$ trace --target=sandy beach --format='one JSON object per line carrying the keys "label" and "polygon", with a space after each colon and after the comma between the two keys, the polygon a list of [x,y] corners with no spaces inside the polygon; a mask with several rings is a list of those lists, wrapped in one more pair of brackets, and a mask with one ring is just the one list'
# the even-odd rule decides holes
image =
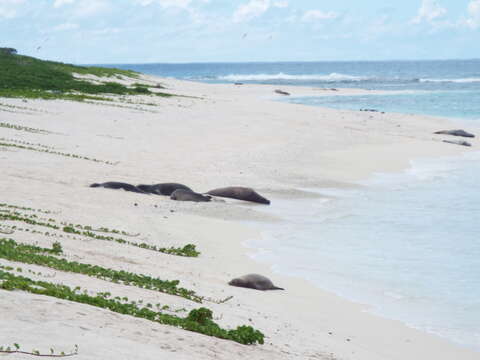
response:
{"label": "sandy beach", "polygon": [[[0,127],[1,203],[51,211],[57,221],[123,230],[148,244],[165,247],[195,244],[201,255],[196,259],[157,253],[116,243],[86,238],[81,241],[65,238],[60,241],[69,260],[179,281],[181,285],[211,299],[202,305],[212,310],[216,321],[227,329],[249,324],[266,334],[265,345],[246,346],[90,306],[18,291],[0,291],[0,310],[4,324],[0,329],[0,345],[18,343],[27,349],[70,351],[76,343],[79,347],[78,359],[261,359],[450,360],[479,359],[479,354],[404,325],[369,313],[366,306],[352,303],[322,290],[299,278],[278,276],[266,266],[252,260],[244,242],[261,237],[261,225],[253,227],[244,223],[253,220],[260,224],[284,221],[270,213],[265,206],[226,199],[205,203],[175,202],[166,197],[87,187],[93,182],[120,181],[132,184],[170,182],[184,183],[199,192],[230,185],[251,186],[274,203],[277,198],[304,199],[314,195],[302,190],[306,188],[349,187],[377,172],[399,172],[409,167],[412,158],[455,156],[479,148],[478,138],[470,140],[472,148],[441,142],[449,136],[433,135],[433,131],[458,128],[451,120],[416,115],[338,110],[282,103],[275,90],[280,88],[294,96],[358,94],[365,90],[351,89],[339,90],[263,85],[207,84],[143,76],[141,82],[164,85],[164,92],[179,95],[173,97],[129,96],[115,97],[113,102],[85,102],[30,100],[0,98],[1,124],[15,125]],[[200,305],[179,297],[75,274],[0,259],[0,265],[31,270],[30,278],[80,287],[94,293],[107,291],[117,296],[167,305],[181,315]],[[265,292],[227,286],[228,280],[249,273],[261,273],[286,290]],[[46,247],[52,244],[52,237],[25,231],[17,231],[9,236],[17,241]],[[31,356],[16,354],[9,357],[23,359]],[[0,225],[12,226],[14,222],[2,221]],[[124,79],[125,84],[139,80]]]}

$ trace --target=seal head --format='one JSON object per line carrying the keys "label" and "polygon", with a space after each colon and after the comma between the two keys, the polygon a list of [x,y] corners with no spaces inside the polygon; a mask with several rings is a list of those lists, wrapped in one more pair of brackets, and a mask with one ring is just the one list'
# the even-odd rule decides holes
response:
{"label": "seal head", "polygon": [[106,182],[104,183],[94,183],[89,186],[93,188],[100,187],[101,187],[109,189],[122,189],[126,191],[140,193],[146,194],[146,192],[145,192],[133,185],[127,183],[119,182]]}

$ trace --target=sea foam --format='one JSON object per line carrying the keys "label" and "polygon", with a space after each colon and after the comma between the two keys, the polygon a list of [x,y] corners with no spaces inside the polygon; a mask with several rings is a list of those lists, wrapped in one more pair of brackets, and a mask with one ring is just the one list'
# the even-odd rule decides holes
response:
{"label": "sea foam", "polygon": [[370,79],[368,77],[356,76],[338,73],[331,73],[327,75],[317,74],[294,74],[278,73],[276,74],[233,74],[222,76],[220,76],[216,79],[224,81],[268,81],[279,80],[302,81],[315,81],[334,82],[345,81],[343,82],[352,81],[365,81]]}
{"label": "sea foam", "polygon": [[425,79],[420,79],[419,81],[423,83],[430,83],[428,82],[435,83],[475,83],[480,82],[480,78],[460,78],[454,79],[456,78],[448,79],[431,79],[427,78]]}

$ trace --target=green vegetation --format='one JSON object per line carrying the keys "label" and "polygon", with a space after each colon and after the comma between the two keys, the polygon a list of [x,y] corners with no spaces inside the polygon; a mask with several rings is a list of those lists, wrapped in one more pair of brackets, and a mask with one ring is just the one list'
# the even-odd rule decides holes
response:
{"label": "green vegetation", "polygon": [[240,326],[233,330],[227,330],[222,328],[212,320],[212,314],[210,310],[203,308],[192,310],[186,318],[182,318],[178,316],[154,311],[148,306],[142,306],[140,302],[124,302],[120,297],[111,298],[111,294],[107,293],[98,293],[94,296],[89,295],[85,290],[83,293],[79,287],[72,289],[65,285],[55,284],[44,281],[35,281],[26,277],[16,275],[0,270],[0,289],[9,291],[20,290],[31,293],[48,296],[89,305],[110,310],[117,313],[123,314],[145,319],[162,324],[174,326],[190,331],[223,339],[231,340],[245,345],[258,343],[263,345],[264,341],[264,334],[250,326]]}
{"label": "green vegetation", "polygon": [[[93,293],[78,287],[72,288],[62,284],[56,284],[48,281],[34,280],[23,275],[27,273],[36,276],[51,277],[51,275],[19,267],[0,264],[0,290],[12,291],[18,290],[84,304],[109,310],[121,314],[128,315],[206,335],[246,344],[264,344],[264,334],[250,326],[239,326],[235,329],[224,329],[214,321],[212,311],[204,307],[191,310],[186,317],[181,317],[177,314],[188,310],[184,309],[171,309],[166,305],[147,303],[143,305],[143,300],[131,301],[126,297],[114,296],[108,292]],[[179,287],[179,280],[163,280],[152,276],[108,268],[97,265],[66,260],[61,242],[54,241],[51,247],[42,247],[37,245],[22,243],[10,238],[0,238],[0,258],[11,262],[33,265],[64,272],[84,275],[110,282],[165,293],[199,303],[206,302],[224,303],[232,298],[231,296],[219,301],[198,295],[192,290]],[[46,236],[65,237],[78,239],[77,236],[113,241],[182,256],[199,256],[194,245],[189,244],[181,248],[159,248],[147,244],[131,242],[119,237],[113,237],[108,234],[136,237],[140,234],[130,234],[124,231],[102,227],[96,229],[91,226],[58,221],[52,217],[52,211],[4,203],[0,203],[0,220],[20,222],[35,228],[23,229],[16,226],[1,225],[12,229],[26,231],[33,235],[39,233]],[[41,354],[37,349],[26,353],[17,346],[0,348],[0,353],[22,353],[27,355],[61,357],[77,354],[77,347],[71,353],[49,354]],[[45,227],[50,232],[39,232],[35,227]],[[94,232],[101,232],[107,234],[99,234]]]}
{"label": "green vegetation", "polygon": [[[40,219],[36,214],[27,214],[7,209],[0,210],[0,220],[6,220],[20,222],[35,226],[39,226],[61,231],[68,234],[73,234],[91,238],[98,240],[111,241],[144,249],[172,255],[187,257],[198,257],[200,253],[194,244],[188,244],[182,247],[160,247],[142,242],[136,242],[117,237],[102,235],[95,233],[91,226],[69,224],[64,222],[60,224],[64,226],[57,225],[55,219],[51,218],[47,219]],[[104,228],[112,233],[121,233],[121,231]],[[23,229],[12,226],[10,230],[18,230],[22,231]],[[29,231],[33,233],[41,233],[38,231],[25,229],[25,231]],[[0,204],[0,208],[14,205]],[[43,233],[47,236],[52,236],[55,234]],[[12,207],[18,211],[20,207]],[[127,236],[132,236],[128,234]]]}
{"label": "green vegetation", "polygon": [[77,78],[73,75],[93,75],[99,77],[113,77],[120,78],[124,77],[137,78],[139,74],[132,71],[108,68],[78,66],[43,60],[7,52],[0,52],[0,93],[0,97],[40,98],[45,99],[60,99],[81,101],[86,100],[96,100],[109,101],[109,98],[98,96],[103,94],[122,95],[146,95],[171,96],[170,94],[151,92],[148,87],[138,85],[129,87],[113,81],[96,83]]}
{"label": "green vegetation", "polygon": [[71,226],[65,226],[62,230],[67,233],[71,233],[100,240],[113,241],[121,244],[125,244],[134,246],[149,250],[160,252],[173,255],[191,257],[198,257],[199,253],[196,249],[195,245],[191,244],[187,244],[182,248],[178,248],[172,247],[168,248],[162,247],[158,247],[154,245],[150,245],[146,243],[139,243],[126,240],[122,238],[116,238],[111,236],[107,236],[96,234],[94,232],[86,230],[78,230]]}
{"label": "green vegetation", "polygon": [[78,354],[78,345],[75,345],[74,349],[70,353],[60,352],[57,353],[52,347],[49,353],[41,353],[38,349],[33,349],[30,351],[24,351],[18,343],[15,343],[11,346],[0,346],[0,353],[7,354],[21,354],[34,356],[41,357],[50,357],[54,358],[67,357],[73,356]]}
{"label": "green vegetation", "polygon": [[[85,264],[56,257],[64,253],[60,243],[55,242],[51,248],[42,248],[37,246],[19,243],[12,239],[0,238],[0,258],[12,261],[43,266],[62,271],[67,272],[82,274],[111,282],[124,284],[161,292],[182,297],[197,302],[202,302],[202,297],[196,295],[194,291],[178,287],[179,280],[167,281],[145,275],[110,269],[95,265]],[[52,254],[57,256],[46,255],[44,254]]]}
{"label": "green vegetation", "polygon": [[28,142],[11,139],[0,138],[0,146],[10,148],[17,148],[17,149],[33,151],[46,153],[55,155],[77,159],[91,161],[99,163],[103,163],[109,165],[117,165],[114,163],[109,161],[97,159],[75,154],[69,153],[65,153],[54,150],[54,148],[50,147],[40,144],[33,144]]}
{"label": "green vegetation", "polygon": [[17,50],[13,48],[1,47],[0,50],[0,54],[5,54],[9,55],[13,54],[17,54]]}
{"label": "green vegetation", "polygon": [[0,207],[11,209],[23,210],[26,211],[37,212],[47,214],[51,214],[52,212],[52,211],[40,209],[38,209],[27,207],[20,206],[8,204],[6,203],[0,203]]}
{"label": "green vegetation", "polygon": [[7,128],[20,131],[24,131],[34,133],[47,134],[51,132],[41,129],[33,128],[17,125],[8,123],[0,122],[0,127]]}

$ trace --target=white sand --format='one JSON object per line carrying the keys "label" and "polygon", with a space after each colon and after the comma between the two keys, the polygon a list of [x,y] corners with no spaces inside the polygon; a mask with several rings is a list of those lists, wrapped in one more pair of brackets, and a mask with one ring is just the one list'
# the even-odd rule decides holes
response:
{"label": "white sand", "polygon": [[[26,349],[68,351],[77,343],[81,349],[77,359],[355,359],[363,360],[478,359],[479,354],[455,346],[446,341],[368,313],[365,308],[323,291],[300,279],[281,277],[248,258],[242,242],[259,236],[259,231],[242,224],[242,220],[273,222],[282,220],[258,211],[259,205],[240,205],[235,201],[200,204],[174,202],[166,198],[88,187],[91,182],[120,181],[134,183],[182,182],[200,191],[228,185],[252,186],[272,200],[282,197],[309,197],[299,188],[329,186],[347,186],[377,171],[402,171],[416,157],[456,155],[472,149],[440,142],[449,137],[432,135],[433,131],[457,127],[447,120],[416,116],[333,110],[274,102],[276,86],[230,85],[211,85],[145,77],[144,81],[166,84],[168,91],[188,97],[128,99],[135,102],[154,103],[158,106],[127,104],[85,104],[62,101],[23,101],[16,99],[0,99],[0,122],[49,130],[50,134],[40,134],[0,127],[1,142],[21,141],[52,146],[58,151],[115,162],[111,165],[0,145],[1,174],[0,178],[1,202],[56,211],[55,217],[65,221],[142,233],[136,240],[163,246],[181,246],[194,242],[202,253],[199,258],[183,258],[98,240],[79,241],[63,239],[62,244],[68,259],[180,281],[181,285],[213,299],[234,298],[223,304],[207,302],[221,325],[230,328],[249,323],[266,334],[266,345],[245,346],[118,314],[109,311],[47,297],[15,292],[0,291],[0,345],[19,343]],[[24,264],[14,264],[43,274],[29,277],[85,288],[92,292],[109,291],[113,294],[189,310],[200,305],[178,297]],[[265,292],[231,287],[226,284],[231,278],[253,272],[265,274],[287,291]],[[54,239],[17,231],[11,238],[48,247]],[[331,90],[280,87],[294,95],[310,95]],[[349,94],[360,90],[346,90],[334,94]],[[0,258],[0,265],[13,264]],[[479,146],[478,139],[473,139],[474,148]],[[19,360],[28,356],[15,355]]]}

